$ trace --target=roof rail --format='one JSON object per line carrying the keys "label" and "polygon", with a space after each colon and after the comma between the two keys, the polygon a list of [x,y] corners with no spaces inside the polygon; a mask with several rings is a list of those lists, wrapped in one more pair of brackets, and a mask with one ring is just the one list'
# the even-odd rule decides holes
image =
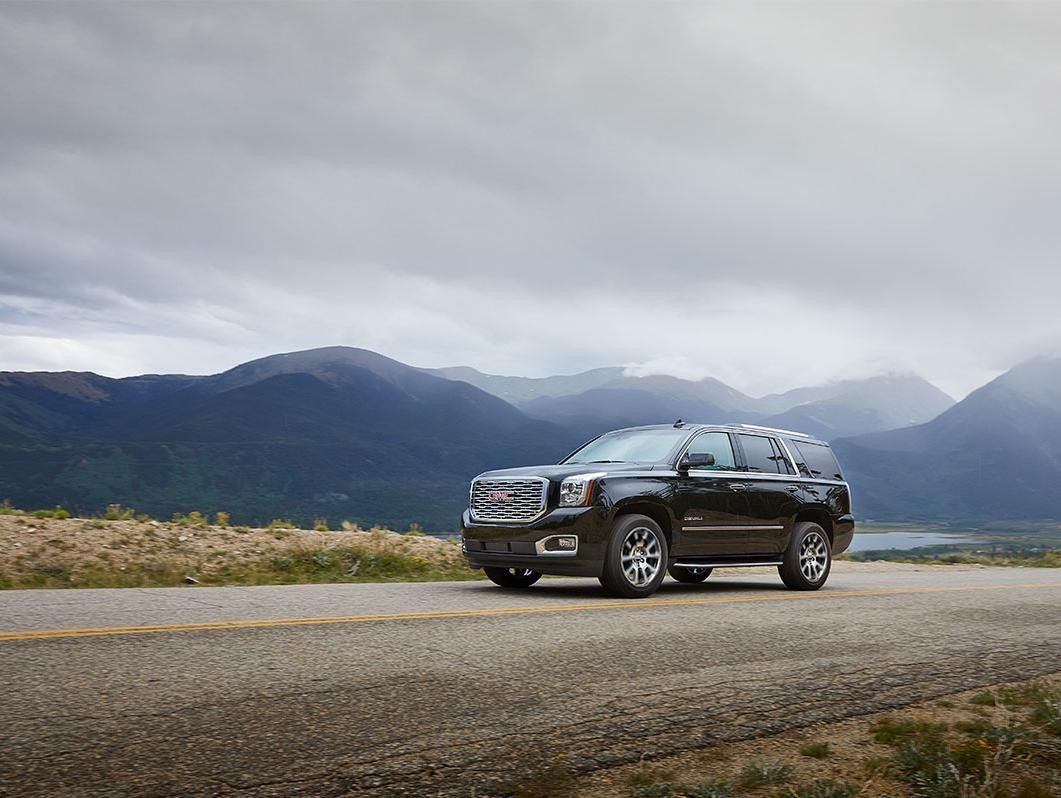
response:
{"label": "roof rail", "polygon": [[780,434],[805,438],[811,438],[810,434],[790,430],[759,425],[749,424],[737,424],[738,427],[772,432]]}

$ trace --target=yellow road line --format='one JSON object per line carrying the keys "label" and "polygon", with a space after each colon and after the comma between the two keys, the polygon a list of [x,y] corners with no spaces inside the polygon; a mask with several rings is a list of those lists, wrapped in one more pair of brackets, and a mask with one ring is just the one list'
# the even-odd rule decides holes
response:
{"label": "yellow road line", "polygon": [[821,600],[836,598],[1015,589],[1061,588],[1061,582],[1047,582],[1004,585],[978,585],[813,592],[790,592],[779,594],[673,599],[651,599],[539,606],[530,606],[345,616],[225,621],[136,626],[14,631],[0,632],[0,642],[203,631],[230,630],[406,621],[459,618],[469,618],[624,609],[630,610],[651,607],[692,606],[774,601]]}

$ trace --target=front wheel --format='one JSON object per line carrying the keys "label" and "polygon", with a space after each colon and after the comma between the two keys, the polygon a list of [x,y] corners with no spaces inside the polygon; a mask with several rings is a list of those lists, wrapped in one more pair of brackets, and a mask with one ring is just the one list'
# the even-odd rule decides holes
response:
{"label": "front wheel", "polygon": [[703,582],[709,577],[713,569],[709,567],[692,568],[677,566],[673,566],[668,569],[668,573],[672,578],[681,583],[691,584]]}
{"label": "front wheel", "polygon": [[484,572],[491,581],[504,588],[523,588],[531,586],[541,578],[542,574],[534,570],[513,568],[484,567]]}
{"label": "front wheel", "polygon": [[649,596],[657,590],[665,575],[668,556],[667,541],[658,524],[649,517],[641,515],[626,515],[617,519],[612,529],[600,582],[609,593],[616,597],[629,598],[643,598]]}
{"label": "front wheel", "polygon": [[826,533],[822,527],[812,522],[801,522],[794,525],[789,545],[784,554],[783,564],[778,566],[779,575],[786,586],[794,590],[817,590],[824,585],[831,569],[831,548]]}

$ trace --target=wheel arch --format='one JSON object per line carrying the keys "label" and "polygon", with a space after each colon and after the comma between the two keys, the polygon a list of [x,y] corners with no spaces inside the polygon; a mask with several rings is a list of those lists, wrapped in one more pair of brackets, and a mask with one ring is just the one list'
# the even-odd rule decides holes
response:
{"label": "wheel arch", "polygon": [[793,519],[793,525],[800,522],[812,522],[817,524],[825,531],[831,548],[834,542],[834,537],[833,518],[827,509],[822,506],[811,506],[801,508],[796,514]]}
{"label": "wheel arch", "polygon": [[659,525],[667,542],[668,549],[673,550],[674,542],[674,520],[668,508],[663,504],[643,499],[631,499],[617,505],[612,515],[612,524],[623,516],[637,514],[643,515],[650,518]]}

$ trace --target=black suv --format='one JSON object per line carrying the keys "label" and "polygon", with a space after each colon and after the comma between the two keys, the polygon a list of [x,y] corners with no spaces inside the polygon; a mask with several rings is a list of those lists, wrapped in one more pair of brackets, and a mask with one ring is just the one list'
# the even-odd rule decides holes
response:
{"label": "black suv", "polygon": [[678,422],[673,425],[647,426],[609,432],[589,442],[556,465],[489,471],[471,482],[470,505],[462,517],[463,550],[470,565],[483,568],[489,579],[504,587],[530,587],[543,573],[597,577],[610,594],[622,597],[647,597],[657,590],[667,572],[679,582],[694,583],[705,580],[715,567],[775,565],[788,588],[814,591],[826,583],[833,555],[848,549],[854,533],[849,490],[830,446],[801,433],[749,425],[695,425]]}

